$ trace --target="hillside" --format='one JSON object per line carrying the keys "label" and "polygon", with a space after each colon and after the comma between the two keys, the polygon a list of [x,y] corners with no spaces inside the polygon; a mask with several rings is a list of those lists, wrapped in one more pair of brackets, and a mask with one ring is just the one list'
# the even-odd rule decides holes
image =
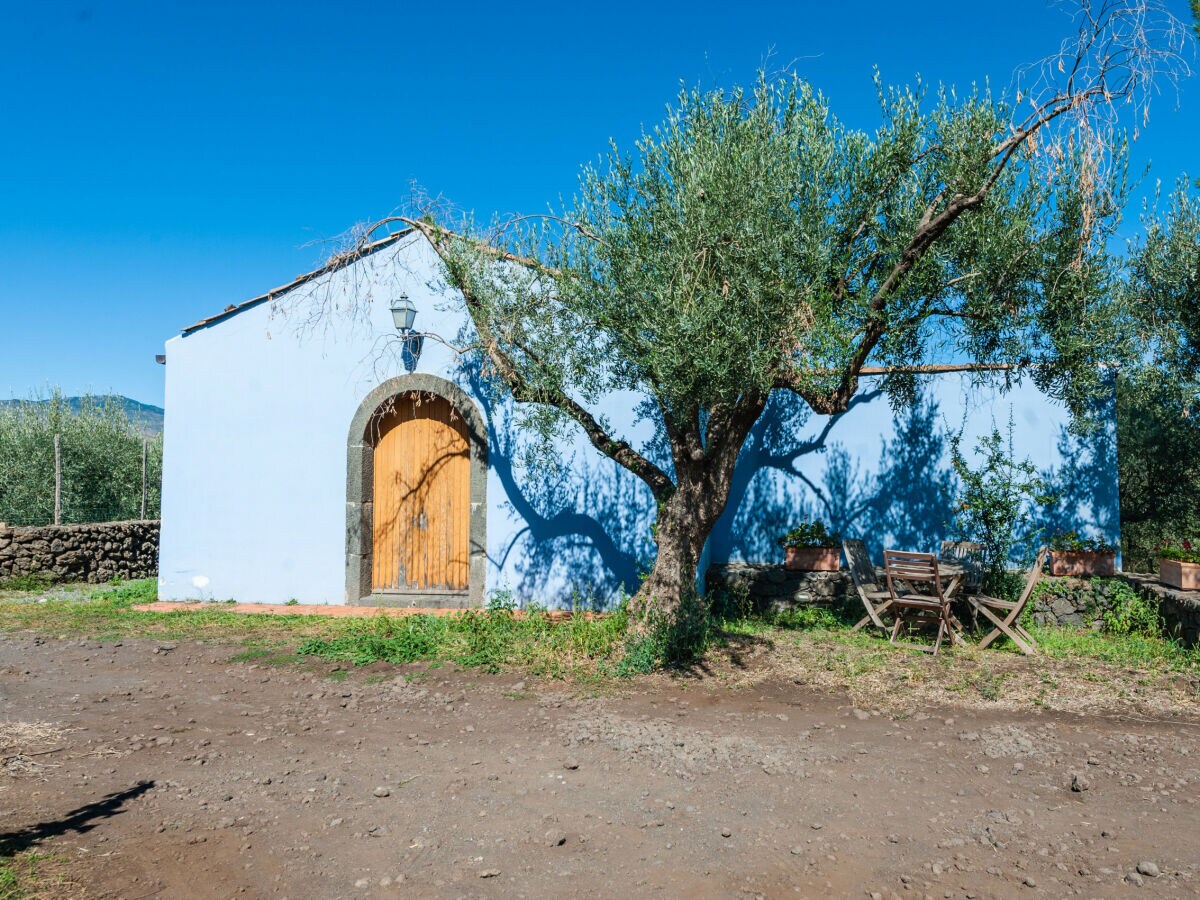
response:
{"label": "hillside", "polygon": [[[145,404],[128,397],[116,395],[100,395],[90,398],[94,402],[101,404],[110,401],[120,404],[131,422],[146,434],[162,434],[164,410],[156,406]],[[78,412],[84,400],[89,398],[75,396],[62,398],[72,410]],[[11,399],[9,400],[0,400],[0,407],[14,405],[21,403],[31,403],[35,405],[43,405],[51,402],[47,400],[32,401]]]}

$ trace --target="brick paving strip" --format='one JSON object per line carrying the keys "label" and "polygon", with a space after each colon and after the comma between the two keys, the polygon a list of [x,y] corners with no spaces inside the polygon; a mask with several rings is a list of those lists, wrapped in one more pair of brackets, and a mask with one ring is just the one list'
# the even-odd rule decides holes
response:
{"label": "brick paving strip", "polygon": [[[158,601],[131,606],[134,611],[162,613],[216,609],[225,612],[248,614],[289,615],[309,615],[333,617],[367,617],[379,615],[401,617],[417,615],[446,616],[459,615],[470,612],[482,612],[484,609],[398,607],[299,604],[298,605],[209,602]],[[554,622],[569,620],[575,613],[569,610],[552,610],[545,613]],[[512,615],[517,618],[523,618],[527,613],[522,610],[513,610]],[[582,616],[588,619],[603,615],[591,612],[581,612]]]}

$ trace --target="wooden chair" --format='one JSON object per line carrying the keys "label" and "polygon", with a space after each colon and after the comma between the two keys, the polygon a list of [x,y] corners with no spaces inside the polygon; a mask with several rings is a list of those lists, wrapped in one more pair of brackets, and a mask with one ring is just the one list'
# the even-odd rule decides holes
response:
{"label": "wooden chair", "polygon": [[979,648],[985,648],[1003,634],[1009,637],[1025,655],[1033,655],[1037,645],[1035,640],[1019,622],[1019,618],[1032,597],[1034,590],[1041,578],[1048,552],[1044,545],[1039,551],[1033,566],[1028,574],[1025,586],[1018,600],[1014,602],[982,595],[969,596],[968,601],[974,610],[990,621],[995,626],[979,643]]}
{"label": "wooden chair", "polygon": [[852,627],[855,632],[871,622],[886,632],[888,627],[884,623],[880,615],[891,606],[891,594],[879,581],[864,542],[860,540],[843,540],[843,549],[854,585],[867,614]]}
{"label": "wooden chair", "polygon": [[950,561],[961,564],[967,571],[963,584],[963,589],[970,594],[978,591],[981,585],[982,571],[980,563],[984,547],[982,543],[966,541],[942,541],[939,557],[941,560]]}
{"label": "wooden chair", "polygon": [[[943,591],[936,557],[932,554],[889,550],[884,553],[887,584],[891,599],[891,609],[896,619],[891,632],[890,643],[897,646],[905,646],[936,654],[943,640],[949,636],[952,643],[960,640],[950,608],[950,601]],[[936,625],[938,631],[932,648],[922,644],[896,641],[902,627],[908,635],[914,626]]]}

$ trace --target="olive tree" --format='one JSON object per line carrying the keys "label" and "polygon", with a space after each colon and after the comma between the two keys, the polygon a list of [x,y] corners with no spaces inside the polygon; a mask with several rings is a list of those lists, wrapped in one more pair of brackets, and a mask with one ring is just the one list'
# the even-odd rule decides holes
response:
{"label": "olive tree", "polygon": [[[695,585],[703,545],[727,504],[735,462],[772,391],[793,391],[819,415],[847,410],[865,375],[878,375],[895,403],[910,401],[922,374],[965,369],[1000,379],[1031,377],[1041,388],[1082,410],[1102,382],[1096,365],[1118,351],[1117,319],[1103,302],[1113,270],[1105,247],[1118,218],[1124,191],[1119,113],[1126,103],[1140,109],[1159,80],[1179,75],[1182,25],[1151,2],[1082,3],[1076,10],[1078,28],[1055,55],[1018,73],[1011,96],[878,85],[880,123],[872,133],[846,127],[815,88],[797,77],[763,78],[747,90],[684,90],[662,120],[626,152],[614,145],[600,162],[583,168],[577,197],[556,214],[517,217],[483,226],[432,207],[375,223],[347,253],[358,253],[374,229],[399,221],[425,234],[443,263],[445,280],[464,305],[475,331],[462,349],[482,355],[491,374],[524,409],[523,424],[548,435],[579,428],[595,449],[641,479],[657,501],[656,558],[631,607],[671,616]],[[665,441],[665,458],[633,445],[596,412],[606,396],[637,391]]]}

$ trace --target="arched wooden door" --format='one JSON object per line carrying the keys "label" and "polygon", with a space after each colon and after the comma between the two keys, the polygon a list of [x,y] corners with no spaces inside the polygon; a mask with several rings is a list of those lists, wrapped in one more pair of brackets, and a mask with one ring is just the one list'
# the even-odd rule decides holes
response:
{"label": "arched wooden door", "polygon": [[470,454],[468,435],[465,423],[446,398],[424,394],[407,394],[397,397],[393,408],[379,415],[373,425],[377,434],[373,454],[372,589],[379,592],[429,593],[467,592],[469,578]]}

